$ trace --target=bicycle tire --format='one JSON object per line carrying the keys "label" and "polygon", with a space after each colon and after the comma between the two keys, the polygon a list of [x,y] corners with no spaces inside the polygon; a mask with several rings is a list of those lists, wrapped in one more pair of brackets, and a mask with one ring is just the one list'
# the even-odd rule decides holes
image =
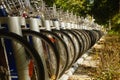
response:
{"label": "bicycle tire", "polygon": [[[56,56],[57,66],[56,65],[57,70],[56,71],[56,80],[59,76],[60,72],[62,73],[60,70],[61,66],[60,63],[61,63],[60,59],[61,59],[60,55],[61,57],[60,53],[56,47],[56,45],[45,35],[40,32],[41,33],[29,30],[27,30],[25,31],[24,29],[23,34],[34,34],[32,35],[37,36],[44,40],[46,43],[50,44],[54,51]],[[58,46],[58,45],[57,44],[57,46]],[[64,67],[65,67],[65,66],[64,65]],[[64,69],[63,68],[63,70],[64,70]]]}
{"label": "bicycle tire", "polygon": [[[76,51],[75,49],[76,53],[76,56],[74,62],[76,62],[78,58],[79,56],[80,58],[81,52],[80,54],[81,49],[81,45],[79,39],[75,33],[71,30],[67,29],[63,30],[61,31],[63,31],[70,35],[71,38],[74,43],[75,47]],[[72,36],[71,37],[71,35],[72,35]]]}
{"label": "bicycle tire", "polygon": [[[61,44],[64,46],[58,48],[58,50],[65,50],[65,54],[64,52],[65,56],[60,56],[63,57],[65,59],[66,59],[64,64],[65,68],[64,66],[63,71],[62,69],[59,75],[59,77],[66,71],[68,63],[68,59],[69,60],[67,47],[64,41],[56,34],[50,31],[44,30],[40,30],[41,33],[47,35],[48,36],[49,35],[56,39],[57,40],[61,42],[61,43],[57,45],[55,46],[57,47]],[[57,44],[56,42],[55,44]],[[60,49],[61,48],[63,49]],[[62,65],[63,65],[63,64],[62,63]]]}
{"label": "bicycle tire", "polygon": [[[69,46],[67,46],[69,52],[70,50],[69,55],[69,59],[71,59],[69,62],[67,70],[68,69],[69,69],[74,62],[75,58],[75,47],[74,43],[69,35],[61,30],[52,29],[54,30],[51,30],[59,36],[61,36],[61,35],[66,37],[68,39],[69,43],[70,44],[65,43]],[[62,40],[64,41],[63,37]],[[71,45],[71,46],[68,45],[72,44]],[[65,42],[66,42],[66,41],[65,40]]]}
{"label": "bicycle tire", "polygon": [[91,42],[90,35],[86,32],[90,30],[84,30],[83,28],[82,33],[85,35],[87,43],[87,47],[86,50],[90,49],[91,47],[90,48]]}
{"label": "bicycle tire", "polygon": [[[38,75],[38,79],[36,80],[46,80],[45,76],[44,67],[41,59],[36,50],[24,39],[22,39],[24,38],[16,34],[11,32],[7,32],[2,29],[0,29],[0,38],[4,38],[13,40],[19,42],[23,47],[24,45],[24,47],[29,53],[29,54],[33,59],[36,66],[36,69],[38,70],[36,70],[38,74],[37,77]],[[18,75],[19,75],[19,74],[18,73]],[[19,76],[18,77],[19,79]]]}
{"label": "bicycle tire", "polygon": [[81,39],[82,49],[81,53],[83,54],[85,52],[86,48],[86,41],[85,37],[79,30],[75,29],[72,30],[75,32],[78,36],[79,34],[80,41]]}

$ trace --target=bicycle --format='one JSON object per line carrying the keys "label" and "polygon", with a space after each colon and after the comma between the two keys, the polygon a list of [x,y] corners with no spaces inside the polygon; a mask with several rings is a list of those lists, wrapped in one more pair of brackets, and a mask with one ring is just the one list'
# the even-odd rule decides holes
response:
{"label": "bicycle", "polygon": [[[15,62],[19,64],[15,65],[12,66],[16,66],[17,70],[18,73],[14,73],[14,71],[11,71],[11,66],[9,65],[6,66],[10,68],[7,68],[7,73],[10,72],[10,74],[6,76],[10,76],[14,75],[18,77],[17,78],[20,80],[26,79],[23,77],[26,77],[26,75],[30,77],[26,78],[29,79],[29,78],[33,80],[45,80],[45,77],[44,66],[39,54],[38,53],[25,39],[22,39],[24,38],[14,33],[10,32],[7,32],[3,30],[5,29],[0,29],[0,39],[4,42],[1,42],[5,45],[0,45],[0,46],[4,46],[4,49],[5,51],[3,51],[7,53],[4,53],[8,55],[6,56],[13,54],[15,59],[15,56],[19,56],[17,55],[22,56],[24,54],[27,56],[23,56],[25,60],[22,61],[26,64],[21,63],[21,60],[23,59],[19,59],[19,60]],[[6,51],[7,48],[7,46],[5,42],[6,42],[7,39],[8,41],[12,43],[9,44],[12,44],[13,51],[11,50],[10,50],[11,52],[10,53]],[[15,50],[14,48],[17,44],[17,47],[19,44],[19,47],[16,48],[19,48]],[[24,72],[25,70],[26,74],[25,76],[24,73],[21,72]],[[10,59],[9,57],[9,60],[7,56],[7,58],[9,61]]]}

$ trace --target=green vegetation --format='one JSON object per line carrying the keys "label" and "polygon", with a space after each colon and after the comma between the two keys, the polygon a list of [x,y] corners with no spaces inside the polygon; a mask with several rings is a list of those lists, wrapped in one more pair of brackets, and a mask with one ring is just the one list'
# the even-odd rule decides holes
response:
{"label": "green vegetation", "polygon": [[115,35],[120,35],[120,26],[115,26],[117,27],[113,27],[110,31],[109,29],[108,34]]}
{"label": "green vegetation", "polygon": [[109,20],[111,20],[115,15],[119,13],[119,0],[101,0],[97,1],[99,0],[94,0],[94,3],[91,10],[91,14],[93,15],[96,20],[97,23],[101,24],[105,24],[109,22]]}
{"label": "green vegetation", "polygon": [[115,31],[113,30],[117,28],[117,30],[119,26],[120,28],[120,1],[118,0],[44,0],[48,6],[53,6],[51,5],[56,4],[57,8],[60,8],[64,10],[65,11],[74,12],[72,13],[76,14],[80,16],[84,16],[85,17],[86,15],[90,15],[95,18],[95,22],[96,22],[101,25],[105,25],[103,26],[107,27],[109,26],[109,22],[111,22],[112,28],[113,26],[112,30]]}
{"label": "green vegetation", "polygon": [[85,16],[87,13],[86,9],[87,5],[85,4],[87,4],[86,0],[56,0],[55,3],[56,5],[64,10],[68,10],[73,12],[73,13],[78,15]]}

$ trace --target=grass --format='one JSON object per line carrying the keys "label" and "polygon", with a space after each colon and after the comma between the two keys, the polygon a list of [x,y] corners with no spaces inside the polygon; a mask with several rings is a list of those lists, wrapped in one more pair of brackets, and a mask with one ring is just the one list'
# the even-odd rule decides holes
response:
{"label": "grass", "polygon": [[94,80],[120,80],[120,36],[117,34],[110,34],[106,35],[106,36],[104,44],[103,42],[104,48],[101,49],[98,53],[96,52],[97,59],[99,59],[99,64],[97,68],[96,67],[96,72],[92,73],[92,74],[94,78]]}

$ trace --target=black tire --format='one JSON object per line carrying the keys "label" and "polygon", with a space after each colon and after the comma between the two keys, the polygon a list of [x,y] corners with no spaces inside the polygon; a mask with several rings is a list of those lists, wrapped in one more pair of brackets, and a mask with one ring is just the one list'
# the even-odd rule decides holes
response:
{"label": "black tire", "polygon": [[81,56],[84,51],[84,46],[83,39],[79,33],[78,31],[77,33],[77,31],[73,29],[72,31],[78,38],[81,46],[80,49],[80,56],[78,57],[82,57]]}
{"label": "black tire", "polygon": [[78,36],[71,30],[65,29],[67,30],[61,30],[63,31],[70,35],[71,38],[74,43],[76,51],[75,49],[76,52],[75,57],[75,58],[74,62],[78,61],[77,60],[81,55],[81,46]]}
{"label": "black tire", "polygon": [[[75,47],[74,43],[71,38],[68,34],[61,30],[57,30],[53,29],[52,31],[62,38],[62,40],[66,43],[69,55],[68,54],[69,60],[67,68],[68,69],[71,67],[75,60]],[[67,43],[64,39],[64,36],[67,40]],[[68,43],[69,41],[69,45]]]}
{"label": "black tire", "polygon": [[[58,47],[61,46],[58,44],[57,46],[57,43],[58,41],[56,41],[57,40],[59,40],[60,43],[61,42],[61,45],[63,45],[62,47],[63,47],[67,46],[61,41],[61,38],[60,40],[57,36],[57,39],[56,38],[56,36],[55,38],[54,36],[55,42],[52,42],[47,35],[46,35],[41,32],[40,33],[38,32],[33,31],[29,30],[24,30],[22,31],[24,35],[30,35],[38,37],[42,40],[49,45],[50,45],[54,52],[56,58],[57,59],[53,61],[56,61],[57,65],[56,66],[56,75],[55,73],[56,79],[60,77],[60,74],[63,74],[63,72],[66,66],[66,62],[67,58],[66,60],[67,56],[67,52],[66,49],[62,51],[66,51],[64,52],[65,56],[62,55],[63,52],[60,51]],[[66,58],[64,59],[66,59],[64,64],[60,64],[62,63],[61,57],[65,58],[64,57]],[[48,34],[50,34],[49,32]],[[52,55],[51,54],[51,56],[52,56]],[[62,68],[62,69],[61,70],[61,68]]]}
{"label": "black tire", "polygon": [[[38,79],[36,80],[45,80],[46,79],[45,76],[44,68],[43,63],[39,55],[38,56],[38,52],[24,39],[22,39],[24,38],[16,34],[11,32],[7,32],[2,29],[0,31],[0,38],[5,39],[10,39],[12,41],[17,42],[24,47],[27,52],[27,55],[29,52],[29,57],[33,59],[34,63],[35,67],[34,65],[35,69],[38,69],[36,70],[37,74],[38,75],[36,75]],[[25,69],[20,69],[23,70]],[[22,65],[21,66],[22,68]],[[19,79],[19,76],[18,77]]]}
{"label": "black tire", "polygon": [[86,50],[90,49],[91,47],[90,48],[91,43],[91,39],[89,34],[88,33],[89,30],[82,30],[82,31],[84,34],[86,38],[87,44],[87,49]]}
{"label": "black tire", "polygon": [[[26,35],[27,37],[30,36],[38,38],[41,40],[42,40],[42,46],[44,47],[43,51],[44,49],[43,53],[44,52],[43,54],[45,58],[46,63],[44,64],[46,64],[48,73],[50,78],[54,75],[56,79],[56,75],[57,75],[59,70],[60,56],[57,54],[58,52],[56,48],[52,42],[51,42],[49,38],[42,34],[41,33],[30,30],[22,30],[22,32],[25,38]],[[34,47],[34,44],[30,44],[33,45]],[[51,47],[51,51],[50,49]]]}
{"label": "black tire", "polygon": [[87,42],[86,38],[84,34],[83,32],[82,34],[82,30],[79,30],[75,29],[74,31],[78,34],[81,40],[83,45],[82,46],[82,54],[86,51],[87,47],[86,48]]}

